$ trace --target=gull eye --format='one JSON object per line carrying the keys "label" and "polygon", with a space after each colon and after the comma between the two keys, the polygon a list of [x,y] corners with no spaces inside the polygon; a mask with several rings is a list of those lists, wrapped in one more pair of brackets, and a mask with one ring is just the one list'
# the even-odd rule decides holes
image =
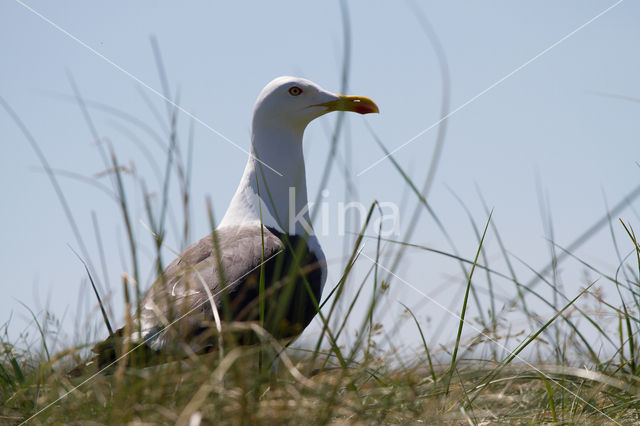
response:
{"label": "gull eye", "polygon": [[288,90],[289,94],[293,96],[297,96],[301,94],[302,93],[302,89],[300,87],[294,86]]}

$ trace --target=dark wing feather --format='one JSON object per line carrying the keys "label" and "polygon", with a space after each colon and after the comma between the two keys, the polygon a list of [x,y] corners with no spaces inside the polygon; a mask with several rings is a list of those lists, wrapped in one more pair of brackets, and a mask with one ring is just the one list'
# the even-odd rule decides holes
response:
{"label": "dark wing feather", "polygon": [[144,338],[155,337],[150,342],[151,346],[158,349],[166,345],[166,339],[172,337],[165,333],[157,333],[168,325],[174,322],[172,334],[176,334],[182,341],[187,340],[202,327],[204,323],[211,326],[214,316],[209,297],[211,295],[221,316],[223,307],[223,288],[230,296],[246,283],[252,272],[259,271],[262,260],[268,259],[283,249],[283,243],[266,228],[258,226],[234,226],[222,228],[216,231],[220,252],[220,261],[223,270],[224,284],[220,280],[221,275],[216,255],[212,235],[208,236],[190,246],[166,268],[165,272],[154,283],[144,296],[140,313],[141,327]]}
{"label": "dark wing feather", "polygon": [[[180,352],[184,343],[197,353],[213,346],[214,336],[212,332],[214,317],[210,294],[222,319],[237,321],[257,321],[259,317],[259,290],[260,274],[264,273],[265,287],[265,329],[278,338],[290,338],[299,335],[316,314],[316,303],[320,300],[322,284],[322,266],[301,237],[283,234],[273,229],[257,225],[224,227],[216,231],[225,283],[221,282],[212,236],[208,236],[190,246],[174,260],[148,290],[143,298],[139,313],[140,323],[134,322],[132,333],[125,337],[124,329],[117,330],[116,335],[95,346],[99,366],[105,365],[116,358],[115,347],[127,340],[134,344],[144,343],[140,351],[145,361],[158,354]],[[228,297],[227,304],[223,303],[225,293]]]}

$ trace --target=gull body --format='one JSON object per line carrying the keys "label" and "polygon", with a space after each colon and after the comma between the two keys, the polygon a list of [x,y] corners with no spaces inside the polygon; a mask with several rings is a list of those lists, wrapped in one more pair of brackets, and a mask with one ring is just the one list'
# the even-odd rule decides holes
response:
{"label": "gull body", "polygon": [[327,275],[325,257],[309,220],[306,175],[302,142],[305,129],[309,122],[331,111],[351,111],[363,114],[378,112],[377,105],[365,97],[336,95],[305,79],[293,77],[279,77],[267,84],[258,97],[253,112],[251,136],[251,152],[237,189],[221,222],[214,233],[191,245],[172,262],[144,295],[140,309],[129,328],[122,328],[94,348],[99,366],[110,365],[117,357],[117,346],[126,341],[140,346],[143,359],[156,354],[191,352],[202,353],[214,348],[221,323],[225,321],[260,321],[265,329],[276,338],[290,340],[298,336],[315,316]]}

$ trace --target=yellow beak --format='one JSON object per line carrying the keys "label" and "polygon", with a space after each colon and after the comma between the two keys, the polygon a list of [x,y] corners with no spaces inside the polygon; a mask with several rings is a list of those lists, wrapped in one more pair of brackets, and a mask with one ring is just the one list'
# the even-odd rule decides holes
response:
{"label": "yellow beak", "polygon": [[336,111],[346,111],[355,112],[360,114],[379,113],[379,108],[371,99],[361,96],[357,96],[337,95],[338,99],[320,104],[316,104],[312,106],[321,106],[327,108],[327,112]]}

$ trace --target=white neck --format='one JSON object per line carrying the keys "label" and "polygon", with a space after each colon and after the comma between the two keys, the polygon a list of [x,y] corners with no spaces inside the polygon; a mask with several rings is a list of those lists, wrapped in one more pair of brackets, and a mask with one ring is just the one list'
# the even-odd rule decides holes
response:
{"label": "white neck", "polygon": [[283,232],[303,235],[312,233],[308,212],[308,203],[304,160],[302,146],[303,129],[292,129],[279,127],[270,123],[257,124],[253,121],[251,153],[238,187],[220,226],[244,224],[257,221]]}

